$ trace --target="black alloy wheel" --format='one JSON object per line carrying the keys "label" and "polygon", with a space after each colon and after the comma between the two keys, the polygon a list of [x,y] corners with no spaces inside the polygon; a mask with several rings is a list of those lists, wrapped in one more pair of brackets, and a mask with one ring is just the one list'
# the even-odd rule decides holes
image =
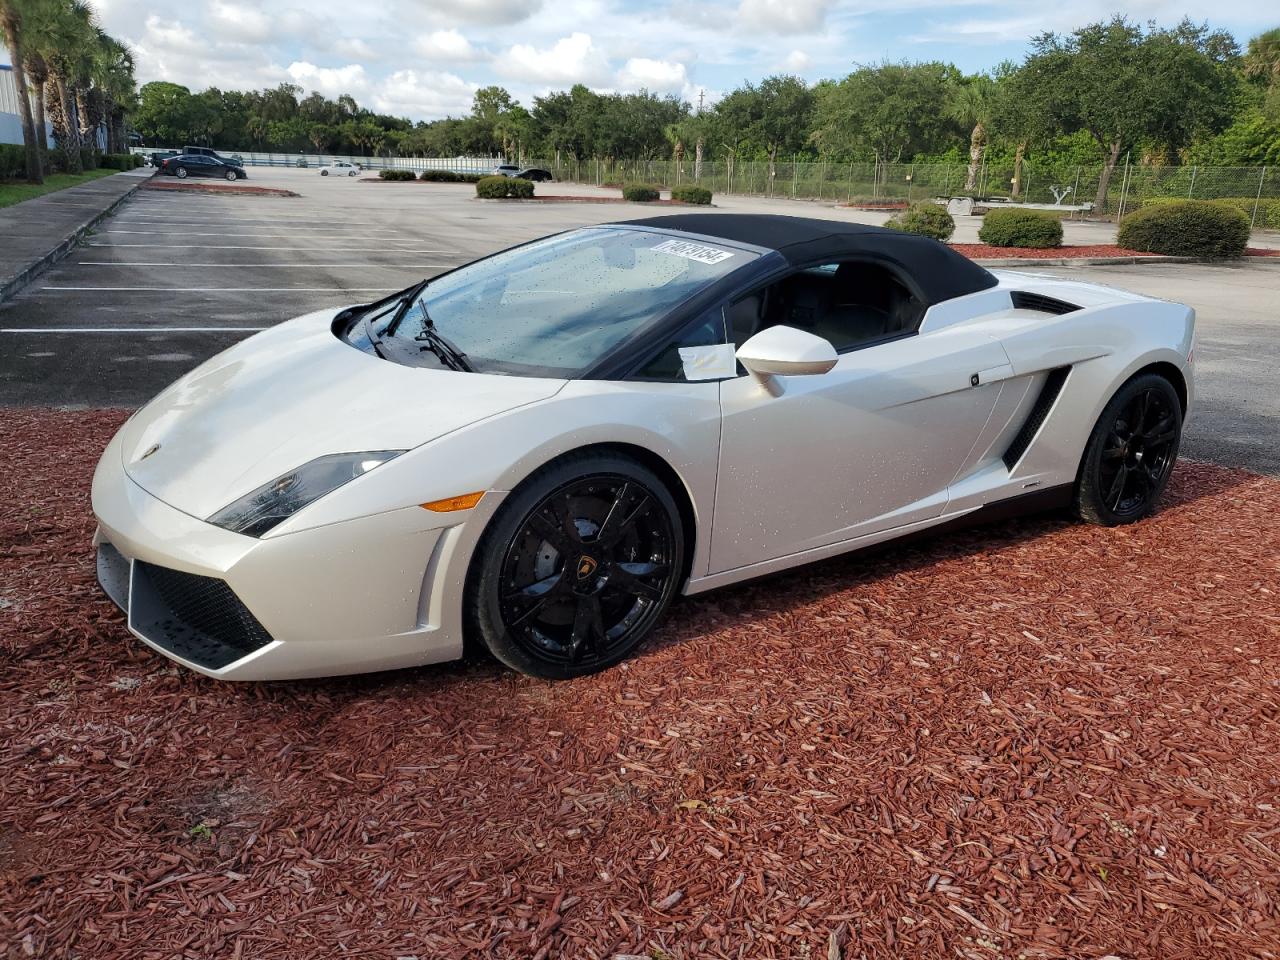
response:
{"label": "black alloy wheel", "polygon": [[1177,458],[1182,426],[1181,400],[1168,380],[1154,373],[1137,377],[1125,384],[1104,410],[1095,428],[1086,451],[1077,488],[1077,510],[1083,519],[1106,526],[1132,522],[1148,515],[1166,486]]}
{"label": "black alloy wheel", "polygon": [[502,506],[476,553],[479,571],[470,605],[474,623],[487,647],[502,662],[529,675],[560,680],[593,672],[623,660],[644,640],[661,618],[678,585],[683,561],[683,534],[676,505],[660,479],[642,465],[624,456],[610,455],[565,459],[536,474]]}

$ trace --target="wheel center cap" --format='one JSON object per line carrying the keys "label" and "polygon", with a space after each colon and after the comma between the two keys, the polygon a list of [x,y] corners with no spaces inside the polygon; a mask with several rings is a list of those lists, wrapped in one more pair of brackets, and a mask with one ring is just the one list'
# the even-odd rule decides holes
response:
{"label": "wheel center cap", "polygon": [[579,581],[585,580],[594,575],[599,566],[598,562],[592,557],[588,555],[582,555],[579,559],[576,568],[576,574]]}

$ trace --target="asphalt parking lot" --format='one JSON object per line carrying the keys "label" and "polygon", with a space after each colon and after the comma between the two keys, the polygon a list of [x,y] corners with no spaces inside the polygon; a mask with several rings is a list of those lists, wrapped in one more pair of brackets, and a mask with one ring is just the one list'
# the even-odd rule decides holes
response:
{"label": "asphalt parking lot", "polygon": [[[0,405],[127,407],[139,405],[203,359],[260,329],[314,309],[367,301],[497,249],[567,227],[670,212],[669,208],[577,203],[525,205],[477,202],[469,185],[367,183],[355,178],[320,177],[316,170],[254,168],[247,185],[289,188],[301,197],[228,196],[143,189],[81,247],[0,310]],[[1040,269],[1190,303],[1199,313],[1198,408],[1185,438],[1185,455],[1280,475],[1280,351],[1273,333],[1280,290],[1280,262],[1231,266],[1181,265]],[[716,198],[718,211],[778,212],[876,222],[884,217],[818,204],[743,198]],[[1104,225],[1069,224],[1067,242],[1106,242]],[[553,183],[539,187],[540,194],[590,194],[593,189]],[[956,238],[965,241],[973,225],[962,220]]]}

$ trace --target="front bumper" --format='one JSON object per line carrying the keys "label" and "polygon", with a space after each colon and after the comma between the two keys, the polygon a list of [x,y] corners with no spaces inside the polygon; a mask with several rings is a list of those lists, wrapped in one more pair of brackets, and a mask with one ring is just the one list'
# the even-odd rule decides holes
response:
{"label": "front bumper", "polygon": [[232,533],[181,512],[144,491],[123,469],[118,439],[113,439],[99,464],[93,480],[93,508],[97,521],[98,575],[104,590],[127,614],[130,632],[154,649],[196,671],[223,680],[277,680],[367,672],[457,659],[462,653],[461,590],[470,538],[463,534],[465,524],[441,525],[439,516],[414,507],[262,539]]}

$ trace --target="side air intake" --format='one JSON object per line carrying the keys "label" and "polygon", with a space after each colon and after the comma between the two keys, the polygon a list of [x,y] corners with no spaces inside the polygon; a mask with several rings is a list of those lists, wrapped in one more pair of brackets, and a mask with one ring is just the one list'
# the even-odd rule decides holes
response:
{"label": "side air intake", "polygon": [[1059,367],[1049,372],[1032,407],[1027,419],[1012,441],[1002,458],[1007,468],[1012,471],[1031,444],[1047,417],[1060,393],[1070,371],[1070,367]]}
{"label": "side air intake", "polygon": [[1024,309],[1055,315],[1067,314],[1079,310],[1079,306],[1045,295],[1025,291],[1015,290],[1010,293],[1013,308]]}

